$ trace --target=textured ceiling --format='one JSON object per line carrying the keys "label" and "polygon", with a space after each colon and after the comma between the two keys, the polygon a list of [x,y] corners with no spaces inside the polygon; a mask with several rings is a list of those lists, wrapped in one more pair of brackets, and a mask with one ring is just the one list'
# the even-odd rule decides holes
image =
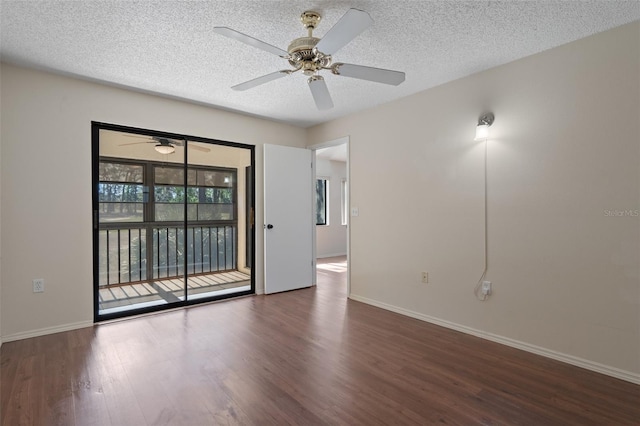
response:
{"label": "textured ceiling", "polygon": [[[633,21],[640,19],[640,1],[401,1],[372,0],[330,1],[114,1],[16,1],[0,0],[0,58],[6,62],[47,70],[197,102],[302,126],[317,124],[383,103]],[[311,10],[319,11],[324,18],[313,35],[321,37],[350,7],[368,11],[375,23],[334,56],[334,61],[406,71],[406,81],[395,87],[323,73],[336,107],[327,111],[317,111],[303,74],[295,74],[244,92],[232,91],[231,86],[289,66],[284,59],[214,33],[213,26],[229,27],[286,50],[290,41],[306,34],[298,19],[302,11]]]}

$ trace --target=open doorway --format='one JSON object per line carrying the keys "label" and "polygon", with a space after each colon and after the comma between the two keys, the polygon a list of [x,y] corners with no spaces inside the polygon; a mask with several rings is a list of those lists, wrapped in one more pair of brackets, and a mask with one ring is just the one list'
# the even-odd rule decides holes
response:
{"label": "open doorway", "polygon": [[[315,154],[315,246],[316,268],[316,284],[321,285],[326,282],[337,283],[344,283],[344,289],[349,296],[348,274],[349,232],[349,153],[348,137],[313,147]],[[342,274],[343,279],[335,279]],[[327,276],[331,276],[332,280],[326,280]]]}

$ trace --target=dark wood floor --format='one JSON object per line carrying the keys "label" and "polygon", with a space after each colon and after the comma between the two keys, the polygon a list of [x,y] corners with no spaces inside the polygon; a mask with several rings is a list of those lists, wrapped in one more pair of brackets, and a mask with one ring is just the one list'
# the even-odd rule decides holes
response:
{"label": "dark wood floor", "polygon": [[318,287],[275,295],[244,298],[101,325],[95,327],[3,344],[1,351],[1,413],[3,425],[129,425],[298,424],[303,425],[326,424],[373,425],[382,424],[621,425],[640,424],[640,386],[635,385],[346,299],[343,266],[337,264],[320,269]]}

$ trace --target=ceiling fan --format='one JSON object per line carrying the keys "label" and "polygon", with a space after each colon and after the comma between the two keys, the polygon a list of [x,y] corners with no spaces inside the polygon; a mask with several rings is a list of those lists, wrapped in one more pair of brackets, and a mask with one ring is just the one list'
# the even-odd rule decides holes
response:
{"label": "ceiling fan", "polygon": [[321,19],[321,15],[314,11],[304,11],[300,18],[304,27],[308,30],[308,35],[293,40],[286,51],[267,43],[226,27],[214,27],[213,31],[222,35],[279,56],[287,60],[293,68],[273,72],[234,86],[231,89],[243,91],[300,71],[309,77],[308,82],[314,100],[318,109],[325,110],[333,107],[333,102],[324,79],[320,74],[320,70],[329,70],[335,75],[349,77],[397,86],[405,80],[405,73],[396,71],[338,62],[332,64],[332,55],[347,44],[371,25],[373,21],[367,12],[353,8],[348,10],[332,28],[320,39],[313,36],[312,32],[317,26]]}
{"label": "ceiling fan", "polygon": [[[151,136],[125,135],[125,137],[147,139],[144,141],[121,144],[118,146],[125,146],[148,143],[152,143],[155,144],[154,149],[161,154],[170,154],[175,152],[175,146],[184,146],[185,141]],[[210,152],[210,149],[205,147],[200,146],[193,143],[189,143],[189,148],[203,152]]]}

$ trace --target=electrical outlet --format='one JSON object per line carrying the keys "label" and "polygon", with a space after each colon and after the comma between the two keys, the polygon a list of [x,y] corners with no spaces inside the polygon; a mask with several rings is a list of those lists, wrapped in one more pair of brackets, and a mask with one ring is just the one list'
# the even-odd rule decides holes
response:
{"label": "electrical outlet", "polygon": [[422,283],[427,283],[429,282],[428,277],[428,272],[422,272]]}
{"label": "electrical outlet", "polygon": [[38,279],[34,279],[32,282],[33,288],[33,292],[36,293],[40,293],[44,292],[44,279],[40,278]]}
{"label": "electrical outlet", "polygon": [[483,281],[482,286],[482,294],[485,295],[490,295],[491,293],[491,284],[493,284],[489,281]]}

